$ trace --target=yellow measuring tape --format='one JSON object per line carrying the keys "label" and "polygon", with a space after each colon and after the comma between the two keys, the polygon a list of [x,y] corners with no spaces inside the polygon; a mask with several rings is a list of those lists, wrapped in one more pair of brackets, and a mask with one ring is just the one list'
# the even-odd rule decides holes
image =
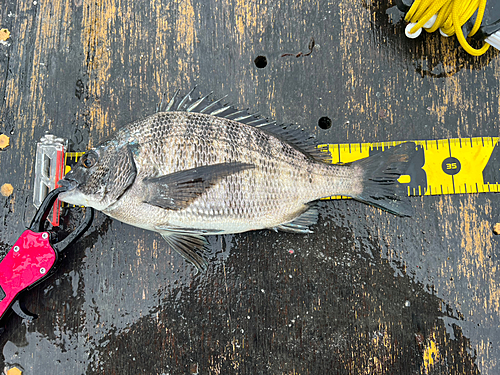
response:
{"label": "yellow measuring tape", "polygon": [[[477,137],[475,138],[463,138],[434,140],[414,141],[419,148],[419,152],[411,161],[406,175],[402,175],[398,181],[402,184],[407,186],[409,196],[435,195],[492,192],[500,192],[500,137]],[[347,163],[364,158],[393,146],[403,143],[402,141],[396,142],[366,143],[334,144],[327,145],[332,156],[332,163]],[[345,197],[336,196],[329,199],[340,199]]]}
{"label": "yellow measuring tape", "polygon": [[[471,138],[412,141],[419,147],[419,151],[409,164],[407,174],[401,176],[398,181],[402,184],[407,186],[409,196],[496,192],[500,192],[500,137],[478,137]],[[328,144],[328,149],[332,156],[332,163],[347,163],[364,158],[404,142],[399,140],[394,142],[368,143]],[[66,174],[84,152],[66,152],[65,170]],[[326,199],[340,199],[345,197],[336,196]]]}

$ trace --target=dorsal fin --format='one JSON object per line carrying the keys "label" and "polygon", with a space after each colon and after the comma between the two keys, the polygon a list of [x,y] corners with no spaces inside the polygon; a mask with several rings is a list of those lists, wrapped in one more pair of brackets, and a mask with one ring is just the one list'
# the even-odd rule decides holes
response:
{"label": "dorsal fin", "polygon": [[278,125],[275,120],[272,122],[256,113],[252,114],[245,110],[240,110],[235,108],[231,105],[223,102],[227,95],[216,100],[210,100],[209,98],[212,92],[204,96],[193,97],[192,95],[196,86],[184,96],[179,95],[180,90],[178,89],[165,107],[163,99],[157,106],[157,112],[180,111],[207,114],[221,118],[229,119],[244,124],[256,127],[277,137],[293,146],[312,158],[319,161],[326,162],[332,160],[330,155],[325,147],[318,147],[314,137],[309,135],[297,125]]}

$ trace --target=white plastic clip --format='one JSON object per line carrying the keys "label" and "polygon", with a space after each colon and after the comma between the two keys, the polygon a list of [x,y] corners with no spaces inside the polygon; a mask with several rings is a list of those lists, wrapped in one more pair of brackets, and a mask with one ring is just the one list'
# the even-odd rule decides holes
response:
{"label": "white plastic clip", "polygon": [[[405,34],[408,38],[413,39],[417,38],[421,34],[422,30],[422,28],[419,28],[415,33],[411,33],[411,29],[417,24],[415,23],[410,23],[406,26],[405,30]],[[434,14],[423,26],[423,28],[427,29],[429,29],[433,27],[437,19],[437,14]]]}
{"label": "white plastic clip", "polygon": [[423,26],[423,28],[430,29],[434,24],[437,19],[437,14],[434,14]]}
{"label": "white plastic clip", "polygon": [[450,35],[448,35],[442,31],[441,27],[439,30],[440,34],[444,37],[450,37]]}
{"label": "white plastic clip", "polygon": [[406,26],[405,30],[405,34],[408,38],[413,39],[417,38],[417,37],[421,34],[422,30],[420,27],[415,33],[411,33],[411,29],[417,24],[415,23],[410,23]]}

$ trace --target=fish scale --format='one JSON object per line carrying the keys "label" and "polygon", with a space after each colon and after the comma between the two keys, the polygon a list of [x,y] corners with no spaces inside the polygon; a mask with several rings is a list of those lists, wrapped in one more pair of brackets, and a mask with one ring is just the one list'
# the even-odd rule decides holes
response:
{"label": "fish scale", "polygon": [[[288,146],[284,154],[281,149],[283,144],[277,139],[275,149],[267,150],[258,149],[257,135],[252,137],[255,128],[247,127],[237,132],[235,124],[231,124],[230,120],[222,121],[219,125],[220,130],[213,133],[213,138],[208,138],[210,132],[206,133],[207,138],[202,139],[195,135],[205,133],[185,130],[191,127],[202,128],[207,125],[208,115],[189,115],[190,119],[183,119],[185,113],[156,114],[166,122],[171,122],[173,131],[161,135],[151,126],[149,131],[154,139],[155,147],[149,149],[147,140],[137,157],[136,165],[150,165],[157,155],[163,155],[154,163],[159,174],[167,174],[203,165],[224,162],[248,162],[254,164],[259,172],[258,177],[253,171],[229,176],[198,199],[195,208],[187,208],[178,212],[158,211],[158,219],[153,225],[161,225],[167,223],[174,226],[182,226],[198,221],[200,229],[222,229],[212,225],[225,224],[223,215],[209,215],[207,207],[212,207],[218,212],[224,212],[224,208],[227,204],[235,219],[244,222],[245,230],[258,229],[275,226],[282,222],[282,217],[264,223],[260,222],[262,213],[271,218],[280,206],[287,205],[294,207],[293,212],[303,209],[303,204],[319,198],[316,194],[312,195],[308,194],[315,190],[321,190],[321,186],[311,184],[307,173],[302,173],[298,170],[289,169],[289,177],[285,176],[285,166],[279,167],[277,162],[299,165],[297,159],[302,158],[304,165],[309,161],[304,155]],[[125,199],[119,211],[113,207],[113,215],[131,215]],[[170,143],[176,145],[182,152],[174,150],[178,157],[169,156]],[[195,152],[191,151],[184,144],[198,144],[205,145]],[[297,192],[295,178],[301,178],[305,187]],[[132,191],[123,198],[136,197],[137,191]],[[262,163],[263,157],[275,159],[269,163]],[[161,127],[162,121],[151,121],[152,125]],[[246,192],[242,191],[241,186],[245,186],[252,190]],[[298,203],[294,198],[299,195],[304,198]],[[231,232],[238,230],[230,227],[223,232]],[[259,219],[259,224],[248,221],[254,218]],[[260,184],[257,180],[260,176],[264,183]],[[141,160],[143,153],[147,164]],[[143,176],[139,168],[138,176]],[[243,228],[241,223],[235,227]],[[285,184],[286,180],[294,183]],[[119,216],[120,221],[126,217]],[[327,169],[332,166],[323,165]],[[136,207],[134,202],[129,205]]]}
{"label": "fish scale", "polygon": [[[400,215],[409,215],[409,204],[403,200],[397,179],[416,150],[414,143],[404,144],[372,157],[346,165],[333,165],[323,162],[329,157],[314,145],[311,139],[295,126],[285,128],[223,105],[219,101],[211,102],[205,97],[198,100],[191,98],[190,93],[178,101],[175,96],[167,106],[168,111],[158,113],[127,125],[86,153],[62,181],[69,189],[59,197],[67,203],[91,206],[118,220],[139,227],[159,232],[171,247],[202,270],[207,263],[199,253],[206,244],[205,234],[236,233],[265,228],[301,233],[310,233],[309,227],[317,222],[318,210],[311,204],[316,200],[334,195],[345,195]],[[237,122],[226,117],[241,118]]]}
{"label": "fish scale", "polygon": [[[202,229],[213,229],[228,233],[276,226],[297,212],[304,210],[304,204],[329,193],[318,180],[314,185],[307,172],[302,172],[311,161],[304,154],[275,138],[273,142],[260,131],[250,126],[242,126],[234,121],[215,118],[205,114],[188,114],[184,112],[158,113],[148,124],[140,123],[130,128],[143,127],[149,130],[144,135],[144,143],[135,163],[139,166],[152,164],[151,160],[155,160],[156,173],[167,174],[204,165],[225,162],[247,162],[256,165],[256,171],[248,172],[228,177],[201,196],[194,207],[176,212],[157,210],[154,215],[158,218],[150,227],[168,224],[172,226],[183,227],[190,224]],[[136,207],[137,193],[143,188],[139,186],[137,190],[132,191],[123,198],[133,197],[134,201],[123,200],[120,209],[104,210],[105,213],[112,213],[118,220],[129,221],[145,209],[140,207],[132,215],[129,206]],[[208,207],[213,206],[216,212],[223,212],[226,205],[230,206],[229,215],[235,223],[225,229],[226,221],[224,215],[210,215]],[[198,144],[199,148],[195,153],[185,144]],[[245,195],[241,190],[241,186],[254,188]],[[324,164],[319,164],[324,172],[334,167]],[[164,123],[170,124],[168,132],[162,133],[156,129],[167,128]],[[148,177],[149,167],[143,176],[139,167],[138,176]],[[148,148],[148,139],[151,139],[155,147]],[[174,155],[170,155],[171,145],[175,145]],[[283,211],[293,213],[285,215],[279,210],[283,207]],[[132,129],[128,134],[137,134]],[[259,184],[258,178],[265,182]],[[324,173],[317,176],[322,179]],[[262,215],[268,220],[262,221]],[[141,160],[143,153],[146,160]],[[268,159],[269,163],[261,162]]]}

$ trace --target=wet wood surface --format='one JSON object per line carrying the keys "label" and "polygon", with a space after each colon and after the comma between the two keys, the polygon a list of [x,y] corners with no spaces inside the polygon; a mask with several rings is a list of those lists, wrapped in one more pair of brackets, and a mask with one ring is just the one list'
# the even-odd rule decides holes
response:
{"label": "wet wood surface", "polygon": [[[500,371],[500,305],[499,236],[493,235],[493,225],[500,221],[498,193],[411,198],[416,214],[411,218],[399,218],[353,201],[320,202],[320,219],[311,236],[262,231],[230,236],[210,236],[210,267],[203,275],[170,251],[159,236],[98,215],[87,235],[64,254],[54,275],[24,296],[27,307],[41,316],[31,323],[12,315],[1,322],[7,329],[0,337],[1,357],[5,367],[16,364],[27,374],[494,374]],[[47,132],[69,139],[74,150],[85,150],[124,124],[152,114],[162,94],[191,89],[196,84],[202,93],[213,91],[216,98],[228,94],[227,101],[283,123],[298,123],[324,143],[363,142],[499,135],[500,59],[493,49],[478,59],[465,54],[455,39],[426,35],[411,41],[405,38],[402,15],[391,2],[329,0],[325,1],[129,0],[4,0],[0,7],[0,28],[8,30],[0,44],[0,131],[9,144],[0,150],[1,211],[0,256],[4,256],[36,212],[32,204],[35,143]],[[318,120],[327,115],[333,123],[326,131],[318,126]],[[308,52],[311,38],[316,42],[309,56],[281,56]],[[257,68],[255,58],[266,57],[266,67]],[[67,221],[78,221],[80,211],[74,210]]]}

